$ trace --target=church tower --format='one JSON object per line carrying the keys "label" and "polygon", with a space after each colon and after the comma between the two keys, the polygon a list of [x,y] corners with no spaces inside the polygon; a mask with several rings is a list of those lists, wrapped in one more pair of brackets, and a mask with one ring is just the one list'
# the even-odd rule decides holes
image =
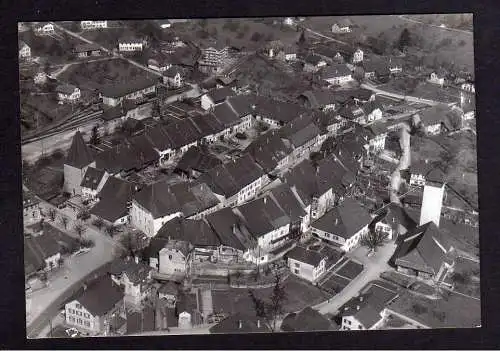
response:
{"label": "church tower", "polygon": [[95,161],[89,148],[85,143],[82,135],[80,131],[77,131],[74,136],[66,159],[64,163],[64,191],[69,193],[73,196],[77,195],[81,195],[81,187],[80,185],[88,166],[95,167]]}

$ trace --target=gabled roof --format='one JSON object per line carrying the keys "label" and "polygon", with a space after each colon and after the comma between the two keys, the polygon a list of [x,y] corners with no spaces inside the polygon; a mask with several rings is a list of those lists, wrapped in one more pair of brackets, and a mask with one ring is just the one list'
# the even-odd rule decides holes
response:
{"label": "gabled roof", "polygon": [[201,135],[206,136],[213,135],[218,133],[224,130],[224,126],[217,118],[213,113],[209,113],[204,115],[200,114],[190,117],[193,123],[199,131]]}
{"label": "gabled roof", "polygon": [[81,169],[90,164],[95,160],[90,150],[84,141],[81,132],[77,131],[74,136],[69,150],[66,159],[65,164],[77,168]]}
{"label": "gabled roof", "polygon": [[194,170],[203,173],[209,171],[209,170],[222,164],[222,161],[204,150],[197,146],[193,146],[185,153],[179,161],[176,167],[177,169],[187,173],[192,170]]}
{"label": "gabled roof", "polygon": [[252,314],[248,314],[236,313],[237,314],[232,314],[214,326],[209,329],[211,334],[217,334],[240,333],[260,333],[258,332],[268,333],[272,331],[264,324],[264,319],[259,318]]}
{"label": "gabled roof", "polygon": [[151,87],[156,85],[157,81],[154,79],[147,77],[141,77],[130,81],[125,84],[123,83],[115,83],[101,87],[101,94],[105,97],[114,98],[118,98],[123,97],[131,93]]}
{"label": "gabled roof", "polygon": [[318,189],[316,179],[310,175],[315,174],[316,170],[309,160],[306,159],[298,164],[294,167],[288,170],[288,172],[284,174],[284,179],[287,184],[296,192],[302,201],[306,206],[310,204],[312,200],[313,196],[318,195]]}
{"label": "gabled roof", "polygon": [[83,188],[88,188],[92,190],[96,190],[104,176],[106,172],[103,170],[99,170],[93,167],[88,167],[80,185]]}
{"label": "gabled roof", "polygon": [[350,198],[346,198],[341,204],[335,207],[320,218],[311,224],[311,226],[320,230],[337,235],[347,240],[372,221],[371,217],[365,209],[356,201]]}
{"label": "gabled roof", "polygon": [[290,314],[285,317],[281,326],[281,330],[286,332],[303,331],[328,331],[337,329],[335,326],[328,318],[317,311],[310,307],[306,307],[301,312],[295,313]]}
{"label": "gabled roof", "polygon": [[335,104],[335,95],[333,91],[327,90],[322,90],[312,91],[308,90],[302,94],[309,102],[312,108],[316,109],[317,108],[322,108],[328,105]]}
{"label": "gabled roof", "polygon": [[250,155],[246,154],[240,158],[216,167],[209,171],[200,178],[199,180],[207,183],[215,193],[229,197],[238,193],[241,189],[255,181],[259,178],[265,175],[265,174],[261,167],[253,161]]}
{"label": "gabled roof", "polygon": [[77,88],[76,86],[69,84],[63,84],[65,85],[60,85],[56,87],[56,92],[68,95],[71,95]]}
{"label": "gabled roof", "polygon": [[278,229],[287,224],[290,224],[290,219],[271,197],[267,196],[246,203],[237,207],[238,210],[241,214],[250,233],[256,238],[263,236],[276,229]]}
{"label": "gabled roof", "polygon": [[351,316],[355,318],[365,329],[369,329],[379,321],[382,319],[381,313],[384,308],[382,302],[375,299],[370,299],[369,296],[363,295],[359,297],[355,297],[350,300],[343,306],[342,311],[342,316]]}
{"label": "gabled roof", "polygon": [[292,149],[283,142],[278,133],[273,130],[260,136],[251,143],[248,146],[245,151],[249,153],[258,164],[267,172],[272,172],[277,167],[278,163],[292,152]]}
{"label": "gabled roof", "polygon": [[181,147],[195,142],[203,137],[200,132],[196,127],[191,119],[187,118],[188,119],[177,120],[170,124],[165,125],[164,128],[165,132],[168,136],[168,138],[171,142],[172,148],[176,149]]}
{"label": "gabled roof", "polygon": [[182,77],[184,73],[184,72],[181,68],[176,66],[172,66],[163,73],[163,75],[167,77],[174,78],[178,74]]}
{"label": "gabled roof", "polygon": [[223,87],[223,88],[214,89],[206,93],[207,96],[216,104],[220,103],[226,100],[228,97],[235,96],[235,94],[231,89],[227,87]]}
{"label": "gabled roof", "polygon": [[429,222],[410,231],[400,238],[396,252],[391,260],[397,265],[432,274],[437,274],[443,262],[447,261],[447,255],[452,247],[449,240],[443,232],[439,230],[433,222]]}
{"label": "gabled roof", "polygon": [[300,246],[297,246],[293,249],[287,253],[287,257],[313,266],[314,267],[318,266],[322,260],[327,259],[321,255],[316,251],[309,250]]}
{"label": "gabled roof", "polygon": [[317,125],[315,124],[315,120],[314,115],[310,114],[305,116],[301,115],[294,119],[290,122],[280,129],[279,133],[282,138],[290,141],[294,147],[299,147],[301,146],[315,137],[319,136],[321,132]]}
{"label": "gabled roof", "polygon": [[174,218],[162,226],[158,232],[157,236],[167,238],[170,240],[180,240],[191,243],[194,247],[218,246],[220,245],[220,241],[215,233],[209,225],[203,220],[198,220]]}
{"label": "gabled roof", "polygon": [[260,96],[256,96],[254,102],[255,100],[255,110],[257,114],[263,117],[285,123],[289,122],[298,117],[298,116],[307,112],[308,111],[299,105],[300,104],[284,102]]}
{"label": "gabled roof", "polygon": [[427,126],[435,125],[444,121],[446,115],[451,109],[450,107],[444,104],[438,104],[440,105],[433,106],[427,109],[420,111],[419,114],[421,121]]}
{"label": "gabled roof", "polygon": [[110,277],[106,276],[102,276],[89,283],[83,293],[75,299],[77,301],[90,313],[94,316],[102,316],[112,310],[116,304],[123,300],[124,296],[123,290],[112,281]]}
{"label": "gabled roof", "polygon": [[132,198],[136,188],[136,184],[127,181],[116,177],[109,177],[98,195],[100,201],[91,208],[90,213],[94,215],[110,222],[114,222],[128,214],[128,205]]}
{"label": "gabled roof", "polygon": [[230,127],[235,125],[239,123],[241,121],[240,120],[236,113],[232,108],[230,104],[229,105],[226,100],[226,102],[222,103],[219,104],[214,107],[213,113],[218,121],[225,127]]}
{"label": "gabled roof", "polygon": [[303,218],[306,214],[304,209],[304,205],[300,202],[299,198],[296,197],[288,184],[284,183],[274,188],[270,191],[270,195],[288,217],[294,222]]}
{"label": "gabled roof", "polygon": [[90,51],[101,50],[101,48],[98,44],[92,43],[85,43],[83,44],[75,45],[74,52],[78,53]]}
{"label": "gabled roof", "polygon": [[349,18],[344,18],[336,22],[337,25],[342,28],[343,27],[347,27],[352,26],[353,23],[352,22]]}
{"label": "gabled roof", "polygon": [[160,123],[154,128],[147,128],[144,133],[145,137],[149,139],[154,148],[161,151],[167,150],[173,146],[173,142],[171,141],[169,136],[166,131]]}
{"label": "gabled roof", "polygon": [[61,250],[60,246],[54,238],[48,234],[45,233],[37,236],[25,236],[24,241],[24,260],[25,274],[29,275],[45,267],[45,259],[53,256],[60,252]]}
{"label": "gabled roof", "polygon": [[369,101],[362,106],[362,108],[365,114],[368,115],[374,111],[378,109],[382,111],[382,105],[376,100],[371,100],[373,101]]}
{"label": "gabled roof", "polygon": [[118,258],[111,262],[108,272],[113,275],[120,276],[125,273],[127,277],[133,284],[145,283],[148,276],[152,268],[146,265],[141,263],[137,263],[133,260],[126,260]]}
{"label": "gabled roof", "polygon": [[344,64],[333,64],[333,65],[325,67],[321,72],[322,79],[329,79],[343,77],[352,75],[351,74],[351,72],[349,68]]}
{"label": "gabled roof", "polygon": [[213,213],[207,215],[205,218],[212,228],[217,235],[222,245],[234,248],[240,250],[245,250],[246,248],[234,233],[233,229],[240,221],[238,217],[234,213],[231,208],[226,207]]}

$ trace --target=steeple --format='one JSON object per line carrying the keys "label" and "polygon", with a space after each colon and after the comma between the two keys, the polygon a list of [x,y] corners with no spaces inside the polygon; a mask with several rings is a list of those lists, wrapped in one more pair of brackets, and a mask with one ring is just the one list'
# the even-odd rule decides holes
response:
{"label": "steeple", "polygon": [[70,149],[69,149],[65,164],[73,167],[81,169],[90,164],[94,161],[94,159],[90,150],[83,140],[83,137],[80,131],[77,131],[74,136],[72,142]]}

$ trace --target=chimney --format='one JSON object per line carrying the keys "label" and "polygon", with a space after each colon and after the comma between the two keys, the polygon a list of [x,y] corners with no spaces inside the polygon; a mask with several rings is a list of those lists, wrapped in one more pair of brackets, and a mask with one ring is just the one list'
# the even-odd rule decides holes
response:
{"label": "chimney", "polygon": [[240,319],[238,322],[238,328],[241,329],[242,327],[242,322]]}
{"label": "chimney", "polygon": [[360,310],[360,306],[358,304],[357,308],[358,312]]}
{"label": "chimney", "polygon": [[257,328],[261,328],[260,327],[261,323],[260,325],[260,320],[257,320]]}
{"label": "chimney", "polygon": [[338,218],[336,218],[335,221],[335,225],[338,225]]}

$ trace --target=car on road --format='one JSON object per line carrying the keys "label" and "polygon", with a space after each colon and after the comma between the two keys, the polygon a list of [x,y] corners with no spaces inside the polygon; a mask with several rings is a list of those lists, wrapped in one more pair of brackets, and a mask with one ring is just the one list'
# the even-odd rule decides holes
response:
{"label": "car on road", "polygon": [[90,250],[90,248],[82,248],[77,251],[73,253],[73,256],[78,256],[89,252]]}
{"label": "car on road", "polygon": [[79,331],[75,328],[68,328],[70,329],[66,329],[65,331],[68,336],[72,338],[79,336]]}

